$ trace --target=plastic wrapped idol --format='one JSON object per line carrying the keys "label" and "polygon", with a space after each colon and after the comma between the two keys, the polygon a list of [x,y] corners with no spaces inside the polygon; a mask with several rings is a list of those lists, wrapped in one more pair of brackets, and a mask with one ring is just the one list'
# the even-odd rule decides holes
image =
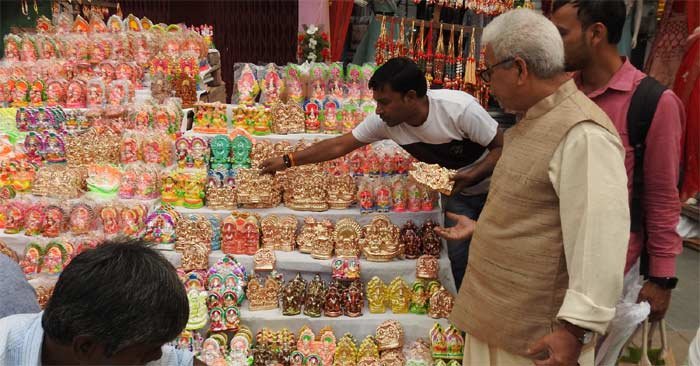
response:
{"label": "plastic wrapped idol", "polygon": [[65,221],[67,216],[65,210],[59,206],[53,205],[49,205],[44,207],[42,229],[42,236],[49,238],[53,238],[57,237],[64,231],[65,227]]}
{"label": "plastic wrapped idol", "polygon": [[309,71],[309,75],[307,88],[308,92],[307,96],[309,100],[315,100],[322,101],[326,99],[326,91],[328,75],[328,68],[326,64],[322,63],[312,63]]}
{"label": "plastic wrapped idol", "polygon": [[226,105],[217,102],[215,103],[197,103],[195,106],[195,116],[193,121],[194,125],[193,130],[202,133],[226,133],[228,129],[228,118],[226,112]]}
{"label": "plastic wrapped idol", "polygon": [[364,80],[362,76],[362,69],[359,65],[349,64],[347,71],[347,79],[346,83],[348,91],[348,99],[350,100],[359,102],[362,97],[362,84]]}
{"label": "plastic wrapped idol", "polygon": [[212,227],[212,237],[211,246],[212,250],[221,250],[221,240],[220,221],[218,217],[213,215],[209,215],[208,218]]}
{"label": "plastic wrapped idol", "polygon": [[347,93],[347,89],[345,83],[345,77],[342,63],[337,62],[330,65],[329,70],[329,76],[327,84],[326,93],[327,96],[332,97],[340,101],[344,101]]}
{"label": "plastic wrapped idol", "polygon": [[271,63],[260,70],[260,85],[262,90],[260,102],[268,106],[281,101],[280,97],[284,90],[284,82],[277,67],[274,63]]}
{"label": "plastic wrapped idol", "polygon": [[285,71],[284,80],[286,89],[286,93],[290,101],[299,104],[304,101],[304,95],[302,79],[302,72],[299,66],[294,64],[289,64],[285,67]]}
{"label": "plastic wrapped idol", "polygon": [[254,71],[255,65],[251,64],[238,64],[234,66],[236,78],[236,95],[237,103],[249,105],[254,104],[257,97],[260,91],[260,88]]}
{"label": "plastic wrapped idol", "polygon": [[342,129],[341,124],[342,118],[341,105],[339,100],[334,97],[327,97],[323,102],[322,108],[323,107],[321,120],[323,120],[323,132],[327,134],[334,134],[339,133]]}
{"label": "plastic wrapped idol", "polygon": [[146,219],[144,233],[144,240],[159,244],[173,244],[176,239],[176,226],[178,221],[178,217],[173,215],[170,211],[160,208],[149,214]]}
{"label": "plastic wrapped idol", "polygon": [[121,179],[121,173],[120,169],[114,166],[101,164],[91,164],[88,169],[88,177],[86,180],[87,186],[91,194],[97,197],[107,199],[116,197],[118,192]]}

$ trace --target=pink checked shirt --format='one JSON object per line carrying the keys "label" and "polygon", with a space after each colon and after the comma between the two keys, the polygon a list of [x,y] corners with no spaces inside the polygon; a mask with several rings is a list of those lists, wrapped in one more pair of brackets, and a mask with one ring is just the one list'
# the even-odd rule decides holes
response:
{"label": "pink checked shirt", "polygon": [[[670,89],[661,96],[646,139],[646,148],[644,164],[644,179],[645,191],[643,197],[644,217],[644,227],[648,236],[647,249],[650,257],[649,266],[651,276],[660,277],[675,277],[676,257],[682,250],[682,241],[676,230],[678,224],[681,207],[677,188],[681,155],[681,138],[685,123],[685,112],[681,101]],[[625,161],[628,178],[628,189],[631,195],[633,181],[634,159],[633,149],[629,143],[627,123],[627,114],[634,91],[645,75],[625,59],[622,66],[604,87],[586,95],[606,112],[616,127],[622,140],[626,152]],[[641,253],[644,242],[643,234],[632,232],[630,238],[625,273],[634,265]],[[580,73],[574,76],[577,84],[581,89]]]}

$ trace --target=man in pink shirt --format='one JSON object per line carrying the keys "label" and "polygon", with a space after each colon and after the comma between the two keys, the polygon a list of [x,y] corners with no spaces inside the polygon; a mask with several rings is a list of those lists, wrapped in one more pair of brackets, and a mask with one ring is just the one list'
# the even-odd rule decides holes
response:
{"label": "man in pink shirt", "polygon": [[[649,256],[642,261],[648,264],[648,272],[644,273],[647,279],[639,295],[638,301],[648,301],[651,306],[650,320],[663,319],[670,303],[671,291],[675,286],[676,257],[682,252],[682,240],[676,231],[681,207],[678,194],[679,172],[682,148],[681,141],[685,121],[684,108],[678,97],[670,90],[665,90],[659,99],[644,144],[641,199],[640,218],[638,228],[633,224],[628,251],[625,273],[643,256]],[[631,145],[628,130],[628,113],[634,92],[646,75],[637,69],[625,58],[618,55],[617,44],[621,38],[626,15],[625,0],[555,0],[552,20],[559,30],[564,42],[567,71],[577,71],[574,77],[579,88],[602,109],[608,114],[618,131],[626,152],[625,163],[628,175],[628,187],[632,203],[635,159],[635,148]]]}

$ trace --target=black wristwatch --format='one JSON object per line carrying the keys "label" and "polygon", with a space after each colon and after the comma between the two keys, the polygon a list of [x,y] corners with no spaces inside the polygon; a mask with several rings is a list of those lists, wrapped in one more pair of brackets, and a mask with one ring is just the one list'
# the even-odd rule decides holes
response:
{"label": "black wristwatch", "polygon": [[648,281],[653,283],[664,289],[669,290],[675,289],[677,285],[678,281],[678,278],[674,277],[650,277],[649,276]]}
{"label": "black wristwatch", "polygon": [[586,345],[592,341],[594,336],[594,332],[579,327],[572,324],[566,321],[561,321],[561,323],[565,329],[575,337],[581,345]]}

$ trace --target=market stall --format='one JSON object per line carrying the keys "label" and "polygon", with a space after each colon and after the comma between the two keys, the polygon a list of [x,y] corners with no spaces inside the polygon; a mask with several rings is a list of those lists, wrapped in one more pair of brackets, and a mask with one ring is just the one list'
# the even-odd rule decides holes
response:
{"label": "market stall", "polygon": [[0,64],[0,198],[0,251],[17,255],[19,263],[45,303],[55,281],[72,258],[106,240],[125,236],[150,241],[178,270],[191,302],[189,324],[173,345],[195,352],[208,363],[263,365],[273,359],[285,364],[388,364],[459,363],[463,341],[461,333],[447,322],[456,289],[445,245],[433,229],[443,221],[437,192],[453,172],[419,164],[395,144],[381,141],[330,162],[290,168],[272,175],[258,172],[263,160],[301,149],[313,142],[349,132],[376,108],[367,84],[378,65],[394,56],[415,57],[434,87],[470,90],[486,105],[489,91],[477,80],[479,28],[383,17],[376,62],[359,65],[327,62],[330,52],[327,34],[311,25],[298,37],[300,62],[283,65],[243,63],[234,64],[231,99],[225,97],[221,55],[212,45],[212,27],[156,24],[144,17],[112,15],[90,11],[84,17],[62,12],[38,20],[35,31],[4,35],[5,54]]}

